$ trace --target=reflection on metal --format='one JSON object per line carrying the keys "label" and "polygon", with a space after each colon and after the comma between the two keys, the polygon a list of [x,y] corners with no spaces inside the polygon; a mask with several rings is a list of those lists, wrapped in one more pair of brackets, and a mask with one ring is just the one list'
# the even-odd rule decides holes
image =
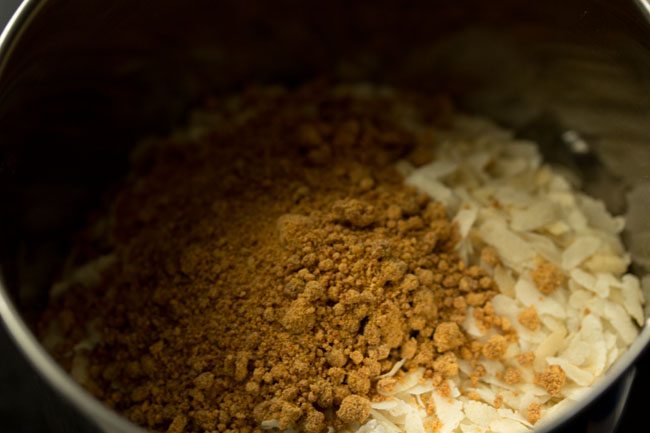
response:
{"label": "reflection on metal", "polygon": [[648,19],[650,19],[650,0],[635,0],[635,2],[641,11],[645,14]]}
{"label": "reflection on metal", "polygon": [[14,49],[15,43],[25,29],[29,22],[36,12],[37,5],[45,3],[46,0],[23,0],[10,18],[0,36],[0,77],[4,71],[4,68]]}

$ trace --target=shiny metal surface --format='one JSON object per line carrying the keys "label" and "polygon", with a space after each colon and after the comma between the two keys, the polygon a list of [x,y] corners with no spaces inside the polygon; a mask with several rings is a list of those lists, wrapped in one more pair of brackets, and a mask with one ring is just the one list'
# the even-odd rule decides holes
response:
{"label": "shiny metal surface", "polygon": [[[589,185],[614,209],[625,210],[624,192],[640,181],[650,179],[650,29],[642,13],[650,17],[649,1],[551,1],[541,5],[520,5],[515,1],[502,1],[499,8],[479,1],[464,1],[444,6],[443,2],[415,1],[409,8],[392,1],[354,3],[276,1],[272,7],[261,1],[197,1],[181,8],[175,1],[25,0],[0,39],[0,191],[7,200],[1,243],[0,315],[19,346],[49,384],[106,432],[143,432],[88,395],[44,351],[31,330],[74,230],[84,221],[79,216],[98,202],[98,194],[125,170],[127,150],[139,136],[161,132],[182,121],[184,111],[207,93],[217,94],[241,88],[247,82],[284,82],[292,85],[317,75],[351,81],[366,79],[417,88],[425,92],[449,91],[463,108],[486,114],[513,128],[524,129],[544,117],[581,134],[603,158],[615,181],[597,185],[604,178],[597,175]],[[619,416],[635,371],[629,368],[650,339],[650,328],[646,325],[640,337],[606,376],[573,410],[536,429],[540,432],[555,431],[609,389],[618,397],[606,416],[592,421],[593,431],[611,431]],[[628,242],[634,245],[637,233],[628,233]]]}

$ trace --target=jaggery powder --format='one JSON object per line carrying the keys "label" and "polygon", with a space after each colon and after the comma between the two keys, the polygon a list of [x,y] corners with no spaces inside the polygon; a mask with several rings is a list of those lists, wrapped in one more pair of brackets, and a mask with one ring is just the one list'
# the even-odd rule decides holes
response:
{"label": "jaggery powder", "polygon": [[[395,161],[405,157],[419,165],[431,158],[399,124],[401,100],[418,106],[426,123],[444,122],[449,107],[444,100],[411,96],[365,98],[316,83],[292,92],[276,88],[252,89],[233,99],[209,101],[200,115],[207,130],[148,141],[134,154],[133,171],[111,205],[106,218],[85,236],[84,260],[109,250],[112,260],[96,286],[73,284],[53,301],[43,320],[43,333],[55,327],[62,337],[52,351],[67,369],[87,366],[80,380],[96,396],[133,421],[153,431],[184,432],[257,432],[264,421],[313,433],[354,426],[367,420],[378,388],[394,386],[395,378],[378,379],[404,358],[403,371],[423,366],[426,375],[444,388],[447,378],[458,374],[457,357],[499,359],[509,343],[508,324],[494,315],[489,302],[497,287],[481,268],[464,264],[455,252],[458,233],[442,206],[407,185],[395,169]],[[501,329],[484,346],[466,335],[460,326],[471,304],[478,324]]]}

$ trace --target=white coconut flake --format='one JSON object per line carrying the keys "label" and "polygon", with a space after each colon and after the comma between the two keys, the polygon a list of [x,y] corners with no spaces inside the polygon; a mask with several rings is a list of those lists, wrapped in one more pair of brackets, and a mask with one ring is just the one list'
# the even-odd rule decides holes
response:
{"label": "white coconut flake", "polygon": [[554,264],[559,264],[561,261],[561,251],[555,244],[553,240],[544,235],[541,235],[536,233],[529,232],[520,234],[524,240],[527,241],[537,254],[543,258]]}
{"label": "white coconut flake", "polygon": [[615,335],[610,332],[607,331],[603,332],[604,338],[604,339],[607,349],[611,351],[612,349],[616,347],[617,339]]}
{"label": "white coconut flake", "polygon": [[416,170],[406,178],[406,183],[415,187],[435,200],[443,204],[447,209],[455,209],[457,204],[457,200],[452,190],[448,188],[438,181],[428,179],[425,173],[419,170]]}
{"label": "white coconut flake", "polygon": [[490,423],[490,430],[494,432],[505,433],[517,433],[529,431],[530,429],[521,423],[511,419],[504,418],[500,418],[495,420]]}
{"label": "white coconut flake", "polygon": [[618,358],[620,356],[621,352],[618,348],[614,347],[610,349],[609,348],[607,355],[607,359],[606,368],[607,368],[611,367]]}
{"label": "white coconut flake", "polygon": [[567,398],[575,401],[579,400],[589,393],[589,388],[572,385],[567,385],[564,391],[564,394]]}
{"label": "white coconut flake", "polygon": [[562,255],[562,267],[568,270],[573,269],[597,251],[601,244],[601,240],[593,236],[581,236],[576,239],[564,252]]}
{"label": "white coconut flake", "polygon": [[574,208],[565,215],[565,219],[573,230],[578,233],[584,232],[587,228],[588,222],[586,218],[582,212],[578,209]]}
{"label": "white coconut flake", "polygon": [[459,211],[453,221],[458,225],[459,231],[461,238],[466,238],[468,234],[470,229],[476,220],[478,213],[478,209],[474,206],[464,208]]}
{"label": "white coconut flake", "polygon": [[[386,433],[391,430],[387,430],[385,426],[376,419],[371,419],[365,424],[360,427],[357,431],[357,433]],[[398,432],[397,426],[394,431]]]}
{"label": "white coconut flake", "polygon": [[502,294],[497,294],[499,295],[494,296],[491,301],[495,312],[499,315],[510,317],[516,317],[521,310],[520,306],[517,303],[512,297],[506,296]]}
{"label": "white coconut flake", "polygon": [[560,350],[562,349],[564,342],[564,338],[567,332],[561,329],[553,332],[548,335],[544,340],[537,348],[534,352],[537,360],[545,359],[556,354]]}
{"label": "white coconut flake", "polygon": [[564,222],[562,221],[554,221],[554,222],[546,226],[545,228],[551,235],[555,236],[559,236],[563,235],[571,230],[570,226]]}
{"label": "white coconut flake", "polygon": [[422,377],[423,369],[420,368],[412,371],[408,374],[393,387],[389,394],[389,395],[396,394],[409,391],[409,390],[417,385]]}
{"label": "white coconut flake", "polygon": [[526,306],[535,306],[539,314],[547,314],[555,317],[562,318],[566,317],[566,312],[564,306],[552,298],[544,295],[537,289],[531,281],[525,278],[520,278],[517,282],[515,286],[516,299]]}
{"label": "white coconut flake", "polygon": [[494,270],[493,278],[499,288],[500,292],[505,295],[510,297],[514,296],[514,291],[515,279],[511,275],[510,271],[501,266],[497,265],[497,266]]}
{"label": "white coconut flake", "polygon": [[459,427],[462,433],[484,433],[488,430],[487,429],[486,427],[482,427],[475,424],[465,423],[460,423]]}
{"label": "white coconut flake", "polygon": [[591,350],[588,362],[586,368],[589,369],[594,376],[598,376],[602,374],[606,367],[607,361],[607,354],[608,356],[606,345],[604,341],[600,340],[595,342],[591,344]]}
{"label": "white coconut flake", "polygon": [[629,255],[626,254],[622,255],[618,255],[602,253],[598,252],[585,261],[583,265],[587,270],[597,273],[600,272],[604,272],[616,275],[621,275],[626,271],[630,263]]}
{"label": "white coconut flake", "polygon": [[570,275],[572,279],[584,288],[593,292],[598,296],[602,298],[607,298],[609,295],[609,286],[604,279],[598,279],[594,276],[586,272],[581,269],[576,268],[576,269],[571,270]]}
{"label": "white coconut flake", "polygon": [[495,220],[490,220],[481,225],[479,232],[484,242],[496,248],[502,258],[507,262],[517,264],[528,262],[534,259],[534,253],[528,244],[522,239],[506,227],[506,225],[503,221]]}
{"label": "white coconut flake", "polygon": [[375,428],[379,427],[383,428],[385,432],[390,433],[402,433],[404,429],[402,429],[396,425],[381,413],[379,411],[371,410],[371,417],[376,420],[377,420],[377,424]]}
{"label": "white coconut flake", "polygon": [[463,408],[466,417],[472,422],[477,425],[485,427],[489,427],[491,423],[499,418],[497,411],[494,407],[478,401],[469,400],[464,403]]}
{"label": "white coconut flake", "polygon": [[407,413],[405,419],[404,427],[404,431],[408,432],[419,433],[426,433],[424,427],[422,419],[416,411],[412,411]]}
{"label": "white coconut flake", "polygon": [[462,403],[457,400],[451,400],[442,396],[438,392],[434,392],[431,394],[434,401],[436,414],[442,425],[439,431],[441,433],[453,433],[460,423],[465,417],[464,413],[462,411]]}
{"label": "white coconut flake", "polygon": [[593,292],[585,291],[587,290],[583,290],[579,289],[572,289],[572,292],[569,298],[569,306],[576,310],[583,309],[587,305],[588,301],[592,299],[594,296]]}
{"label": "white coconut flake", "polygon": [[636,338],[638,334],[638,329],[634,326],[630,317],[622,306],[612,302],[606,301],[604,304],[603,314],[604,318],[608,320],[627,346],[631,344]]}
{"label": "white coconut flake", "polygon": [[536,230],[556,220],[556,209],[554,204],[549,201],[540,201],[535,203],[531,206],[525,209],[516,209],[511,212],[511,228],[517,231],[527,231]]}
{"label": "white coconut flake", "polygon": [[454,162],[447,160],[435,160],[423,166],[417,170],[420,171],[430,179],[434,180],[438,180],[446,177],[455,172],[458,168],[458,164]]}
{"label": "white coconut flake", "polygon": [[510,409],[506,408],[499,408],[497,412],[502,419],[506,419],[514,421],[528,428],[534,427],[524,418],[518,413]]}
{"label": "white coconut flake", "polygon": [[581,339],[587,342],[602,341],[606,341],[607,336],[603,331],[603,325],[601,319],[593,314],[588,314],[583,317],[581,322],[579,331],[579,335]]}
{"label": "white coconut flake", "polygon": [[616,234],[621,232],[625,226],[624,218],[611,216],[606,209],[604,204],[601,200],[597,200],[582,194],[578,194],[578,204],[592,227]]}
{"label": "white coconut flake", "polygon": [[263,420],[260,424],[260,428],[266,430],[275,429],[279,429],[280,425],[279,421],[277,420]]}
{"label": "white coconut flake", "polygon": [[523,305],[528,306],[534,305],[543,300],[544,299],[544,295],[536,289],[534,285],[529,279],[519,278],[514,288],[517,301],[521,302]]}
{"label": "white coconut flake", "polygon": [[380,379],[394,376],[402,367],[405,364],[406,360],[404,358],[396,362],[393,366],[387,373],[377,376],[376,379]]}
{"label": "white coconut flake", "polygon": [[412,395],[419,396],[419,395],[432,392],[435,388],[435,387],[432,382],[428,381],[424,383],[419,383],[419,384],[409,389],[408,388],[408,393]]}
{"label": "white coconut flake", "polygon": [[563,358],[553,357],[547,357],[546,360],[549,365],[559,365],[565,373],[567,377],[573,381],[580,386],[587,386],[592,384],[594,379],[594,375],[588,371],[582,369],[574,365],[567,360]]}
{"label": "white coconut flake", "polygon": [[469,389],[469,391],[473,391],[474,392],[484,401],[488,401],[493,402],[496,397],[496,391],[488,387],[483,384],[482,383],[480,387],[474,388]]}
{"label": "white coconut flake", "polygon": [[376,402],[371,402],[371,408],[377,410],[389,410],[395,408],[398,404],[398,400],[396,399],[386,399],[388,400],[384,400]]}
{"label": "white coconut flake", "polygon": [[633,317],[639,326],[643,325],[645,318],[642,306],[643,304],[643,295],[641,291],[639,279],[636,276],[627,274],[623,276],[621,289],[623,300],[623,306],[632,318]]}
{"label": "white coconut flake", "polygon": [[540,318],[543,325],[552,332],[559,330],[566,330],[566,322],[558,319],[546,314],[541,314]]}

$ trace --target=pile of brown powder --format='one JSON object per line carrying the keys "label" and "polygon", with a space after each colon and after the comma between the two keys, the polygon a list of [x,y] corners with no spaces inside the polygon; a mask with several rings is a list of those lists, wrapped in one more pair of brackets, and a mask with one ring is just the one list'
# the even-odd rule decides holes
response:
{"label": "pile of brown powder", "polygon": [[[377,387],[391,387],[395,379],[376,379],[405,357],[404,371],[419,366],[443,388],[443,378],[458,375],[457,357],[499,359],[514,336],[508,322],[495,316],[489,302],[497,286],[480,267],[465,265],[454,252],[457,234],[441,206],[406,185],[393,167],[398,159],[408,155],[415,164],[427,160],[414,138],[397,125],[403,100],[419,106],[428,123],[445,120],[446,103],[404,94],[367,98],[335,91],[318,83],[290,93],[280,89],[254,89],[233,100],[212,101],[202,118],[213,130],[195,139],[186,136],[156,140],[134,160],[134,172],[115,200],[103,238],[115,259],[99,284],[91,288],[77,283],[53,301],[43,321],[44,334],[54,329],[64,337],[52,351],[65,368],[72,369],[81,354],[89,363],[83,385],[113,408],[152,431],[187,432],[257,432],[262,421],[277,420],[281,429],[292,427],[315,433],[362,423],[369,415],[369,399],[378,398]],[[500,332],[483,345],[466,336],[458,325],[464,320],[468,305],[474,306],[477,323],[487,328],[496,326]],[[101,336],[93,348],[79,349],[91,327]]]}

